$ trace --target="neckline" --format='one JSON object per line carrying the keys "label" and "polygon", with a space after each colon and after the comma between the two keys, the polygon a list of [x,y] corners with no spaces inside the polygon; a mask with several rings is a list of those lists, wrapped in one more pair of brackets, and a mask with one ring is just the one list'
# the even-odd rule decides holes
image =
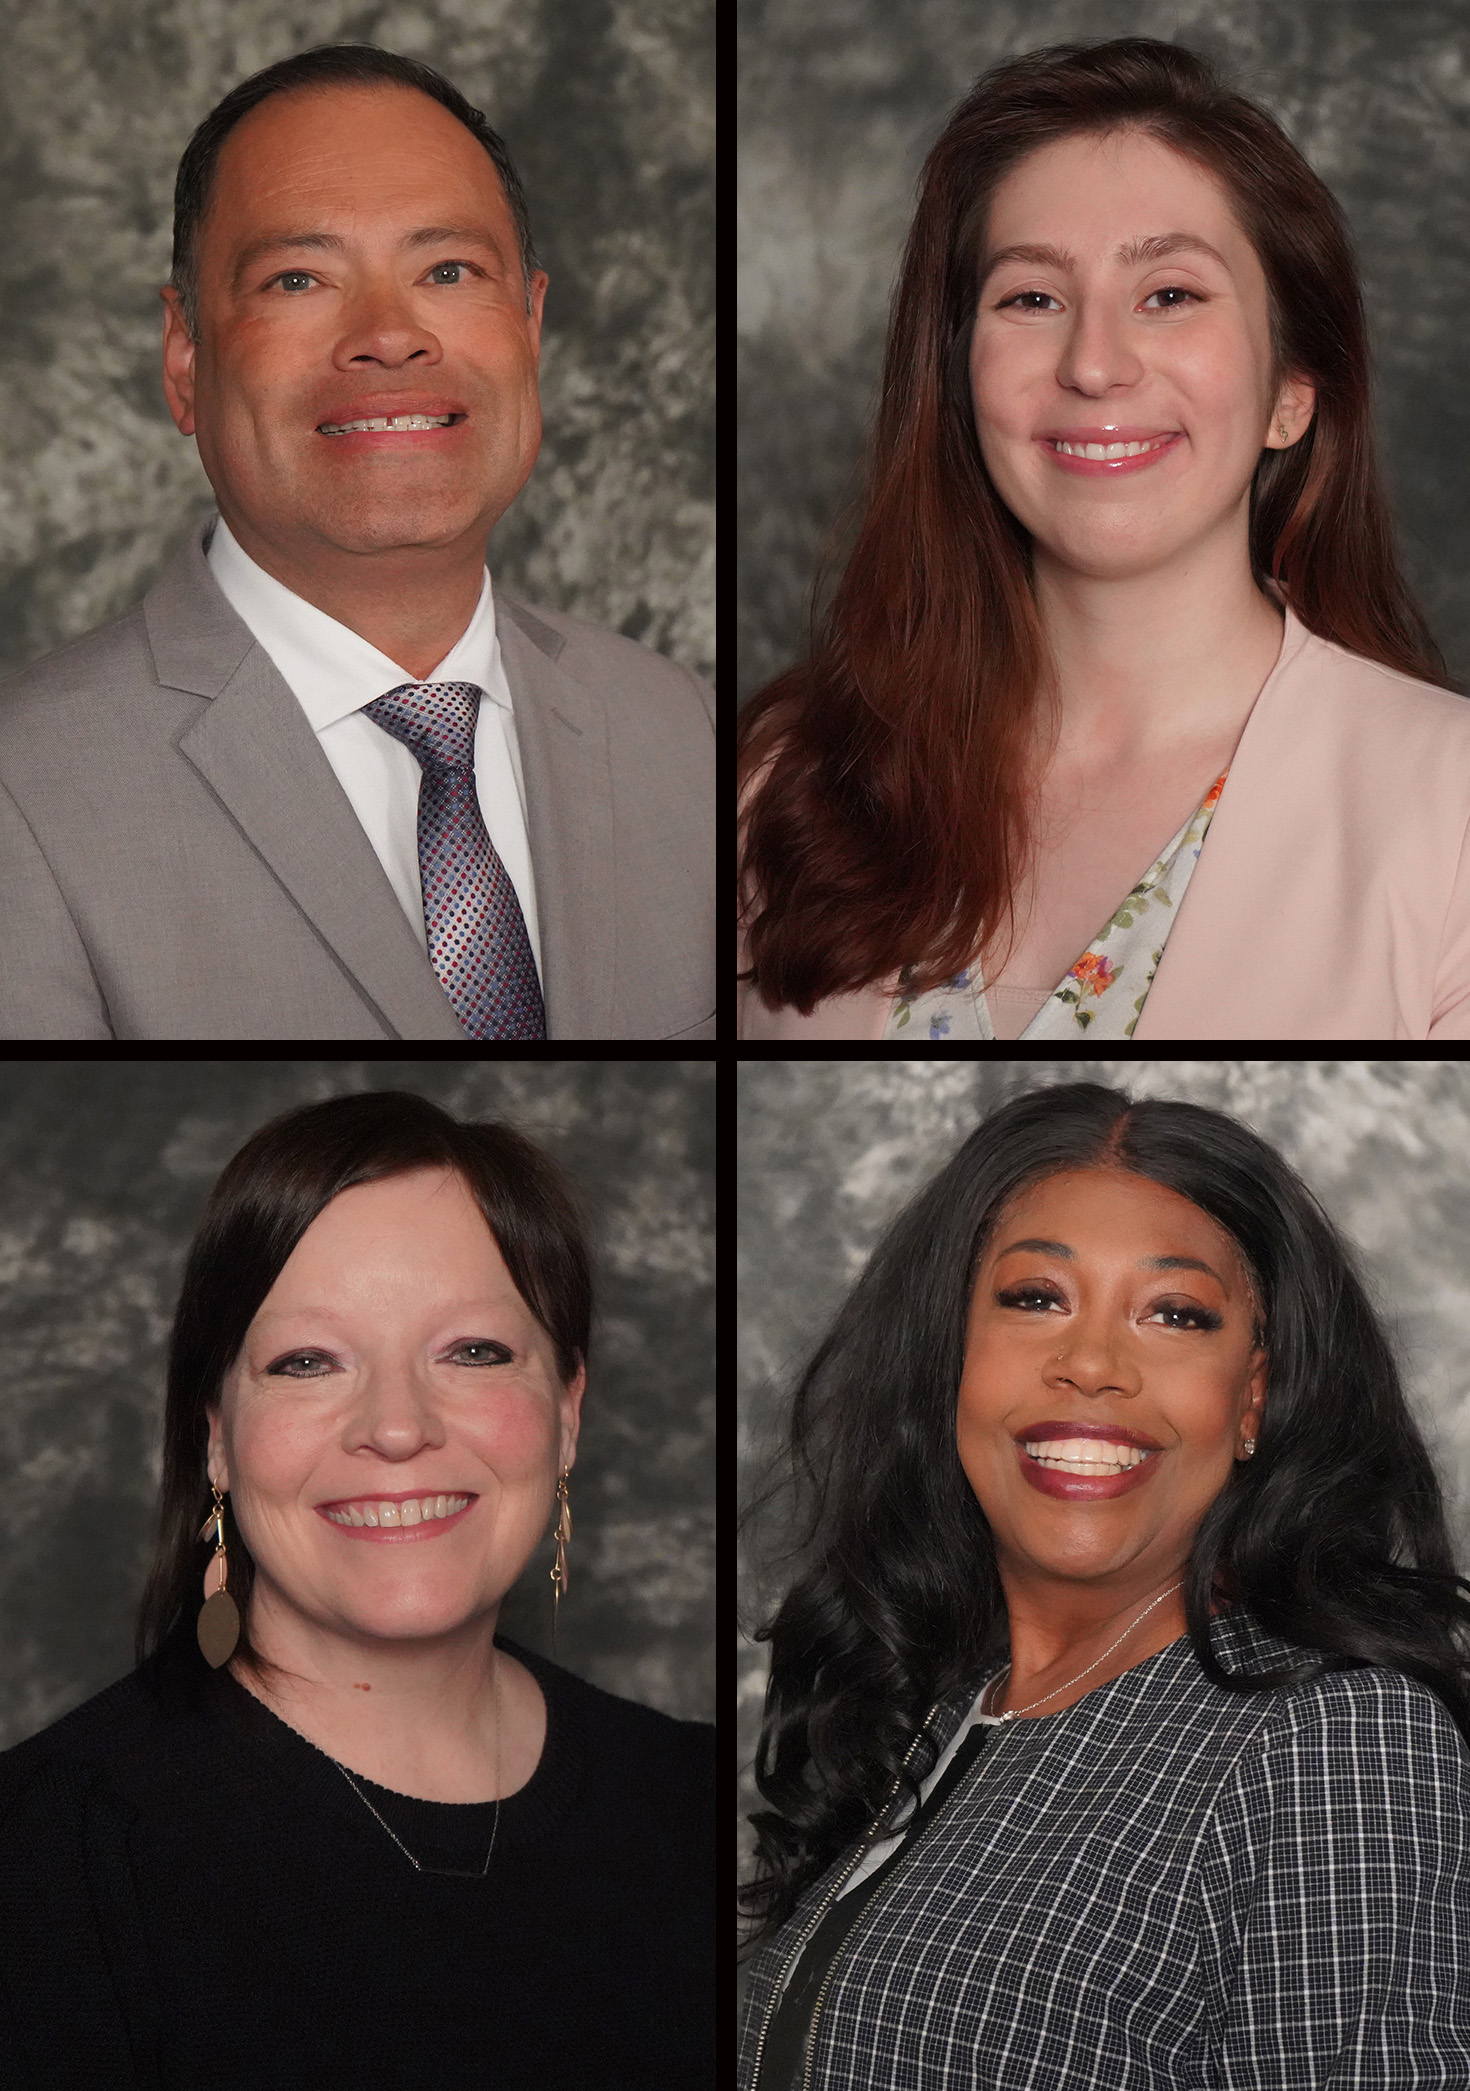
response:
{"label": "neckline", "polygon": [[[1066,1706],[1057,1709],[1052,1713],[1018,1713],[1016,1722],[1007,1725],[1018,1726],[1022,1721],[1031,1722],[1057,1718],[1072,1711],[1096,1695],[1122,1682],[1166,1656],[1173,1654],[1181,1643],[1189,1644],[1188,1628],[1170,1643],[1086,1691]],[[968,1725],[990,1685],[1005,1667],[1007,1657],[986,1674],[973,1698],[965,1719]]]}
{"label": "neckline", "polygon": [[[348,1768],[350,1774],[421,1862],[437,1866],[445,1855],[456,1860],[488,1831],[491,1816],[499,1808],[496,1853],[527,1850],[557,1831],[585,1794],[591,1772],[576,1679],[520,1644],[498,1634],[494,1644],[524,1664],[536,1679],[546,1704],[546,1732],[539,1761],[526,1783],[502,1800],[464,1803],[427,1800],[383,1787]],[[293,1728],[224,1669],[211,1671],[199,1650],[190,1623],[183,1621],[172,1638],[183,1684],[247,1781],[262,1776],[314,1813],[324,1808],[341,1824],[356,1824],[358,1837],[379,1842],[389,1858],[410,1869],[333,1758]],[[426,1842],[422,1852],[414,1842],[415,1835]]]}
{"label": "neckline", "polygon": [[[483,1802],[460,1803],[410,1795],[399,1789],[386,1786],[338,1760],[234,1676],[226,1664],[220,1673],[238,1695],[235,1711],[240,1716],[239,1700],[247,1701],[250,1708],[263,1714],[296,1741],[304,1745],[340,1773],[345,1772],[363,1787],[395,1804],[446,1811],[446,1820],[455,1815],[468,1820],[476,1809],[486,1814],[514,1796],[499,1796]],[[516,1792],[524,1792],[534,1781],[546,1752],[544,1740],[541,1755],[528,1780]],[[550,1709],[547,1705],[547,1740],[550,1733]],[[499,1650],[503,1645],[497,1635],[494,1646]]]}
{"label": "neckline", "polygon": [[[1262,683],[1247,715],[1223,775],[1225,779],[1238,767],[1242,753],[1276,684],[1287,670],[1310,644],[1330,645],[1304,625],[1287,601],[1283,597],[1278,604],[1283,616],[1282,640],[1275,662]],[[917,1003],[919,997],[905,998],[902,972],[873,988],[862,992],[874,997],[873,1008],[882,1012],[878,1030],[871,1035],[882,1040],[886,1035],[898,1005],[907,998]],[[1029,991],[1043,996],[1035,1015],[1040,1013],[1071,976],[1070,968],[1060,981],[1044,992],[1038,987]],[[1211,816],[1212,823],[1219,811],[1225,795],[1223,787]],[[1211,794],[1207,791],[1200,803],[1202,807]],[[985,991],[982,983],[980,990],[981,1002]],[[1199,817],[1197,806],[1191,820]]]}

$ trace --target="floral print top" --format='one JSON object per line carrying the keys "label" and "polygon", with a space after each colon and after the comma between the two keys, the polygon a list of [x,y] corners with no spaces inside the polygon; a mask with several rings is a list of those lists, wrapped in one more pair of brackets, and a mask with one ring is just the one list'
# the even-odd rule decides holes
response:
{"label": "floral print top", "polygon": [[[1229,771],[1217,778],[1204,800],[1082,953],[1021,1035],[1022,1039],[1131,1038],[1160,959],[1174,914],[1187,886]],[[917,996],[905,994],[902,979],[883,1035],[887,1042],[995,1038],[978,968],[970,967],[936,989]]]}

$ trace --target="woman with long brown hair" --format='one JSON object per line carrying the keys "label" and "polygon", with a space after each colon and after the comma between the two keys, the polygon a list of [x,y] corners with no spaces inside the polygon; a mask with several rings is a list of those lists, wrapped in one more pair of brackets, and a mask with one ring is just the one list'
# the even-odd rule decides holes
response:
{"label": "woman with long brown hair", "polygon": [[743,1036],[750,1038],[1445,1038],[1470,1036],[1470,718],[1399,571],[1372,439],[1367,333],[1351,239],[1338,204],[1276,122],[1179,46],[1134,38],[1036,51],[993,68],[960,105],[929,156],[894,304],[868,487],[856,540],[808,657],[753,698],[741,725]]}

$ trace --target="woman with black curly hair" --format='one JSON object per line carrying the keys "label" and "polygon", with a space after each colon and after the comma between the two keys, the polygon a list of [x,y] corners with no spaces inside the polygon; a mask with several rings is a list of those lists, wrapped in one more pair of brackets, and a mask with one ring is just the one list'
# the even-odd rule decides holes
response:
{"label": "woman with black curly hair", "polygon": [[1130,2091],[1470,2083],[1470,1584],[1455,1573],[1439,1485],[1351,1253],[1302,1182],[1266,1142],[1223,1113],[1079,1082],[1024,1095],[992,1113],[890,1229],[798,1384],[792,1419],[792,1470],[803,1493],[800,1572],[770,1625],[771,1674],[757,1766],[759,1869],[743,1896],[756,1923],[739,2063],[743,2091],[959,2091]]}

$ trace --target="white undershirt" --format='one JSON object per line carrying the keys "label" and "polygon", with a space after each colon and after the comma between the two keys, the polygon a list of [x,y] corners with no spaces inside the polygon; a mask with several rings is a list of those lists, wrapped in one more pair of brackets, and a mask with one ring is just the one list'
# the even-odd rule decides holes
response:
{"label": "white undershirt", "polygon": [[[940,1782],[974,1724],[975,1716],[982,1711],[984,1695],[996,1673],[992,1672],[986,1679],[948,1744],[938,1758],[931,1772],[920,1784],[920,1805]],[[914,1810],[910,1805],[890,1832],[876,1842],[840,1892],[845,1895],[864,1881],[892,1856],[893,1839],[904,1834]]]}
{"label": "white undershirt", "polygon": [[539,974],[541,967],[535,894],[526,822],[525,799],[512,701],[501,658],[488,568],[473,617],[463,635],[428,676],[414,677],[359,635],[275,580],[244,552],[220,518],[206,558],[225,598],[273,662],[304,711],[415,932],[427,948],[417,844],[417,807],[421,770],[410,750],[362,714],[362,707],[406,681],[462,681],[477,684],[489,700],[479,705],[474,747],[477,796],[487,831],[516,889]]}

